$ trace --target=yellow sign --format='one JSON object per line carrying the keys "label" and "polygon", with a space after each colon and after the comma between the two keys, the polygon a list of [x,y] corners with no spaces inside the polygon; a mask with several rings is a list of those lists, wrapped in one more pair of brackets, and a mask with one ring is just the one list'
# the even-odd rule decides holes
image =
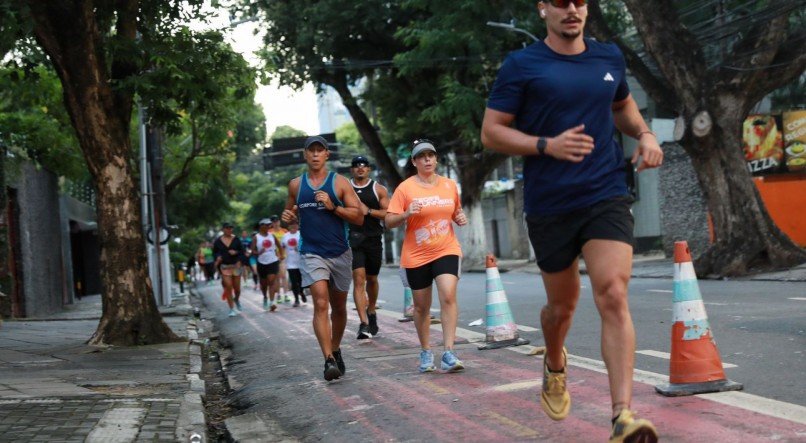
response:
{"label": "yellow sign", "polygon": [[790,171],[806,171],[806,110],[801,110],[797,111],[783,112],[784,143],[785,159],[786,168]]}

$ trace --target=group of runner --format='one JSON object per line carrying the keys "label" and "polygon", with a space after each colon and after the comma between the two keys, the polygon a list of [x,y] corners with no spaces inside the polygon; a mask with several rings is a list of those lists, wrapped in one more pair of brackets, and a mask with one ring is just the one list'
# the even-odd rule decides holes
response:
{"label": "group of runner", "polygon": [[[655,136],[642,117],[627,85],[625,60],[617,46],[582,37],[588,12],[586,0],[549,0],[536,3],[547,30],[547,38],[508,55],[491,90],[482,125],[481,142],[487,149],[524,158],[524,212],[530,241],[535,251],[548,300],[540,315],[546,346],[540,404],[550,419],[561,420],[569,415],[571,401],[567,386],[567,351],[564,344],[580,294],[579,257],[584,257],[602,324],[601,350],[609,375],[612,412],[611,441],[658,441],[654,425],[630,411],[635,344],[635,335],[627,301],[627,288],[632,264],[633,220],[625,175],[624,152],[615,137],[615,129],[639,141],[632,160],[639,171],[660,166],[664,157]],[[362,155],[352,160],[352,181],[327,169],[329,145],[321,136],[306,139],[303,150],[308,170],[288,184],[288,197],[280,219],[290,226],[299,222],[301,287],[309,288],[314,303],[313,328],[324,358],[324,379],[330,381],[347,373],[340,345],[347,321],[347,291],[354,282],[354,297],[360,320],[358,339],[370,338],[378,329],[374,310],[377,299],[377,272],[381,247],[372,237],[386,229],[406,225],[401,257],[402,277],[413,292],[415,325],[420,343],[418,370],[423,373],[436,371],[429,337],[433,282],[437,282],[444,346],[439,367],[446,373],[465,369],[453,348],[458,314],[456,289],[460,275],[462,251],[453,227],[467,224],[455,181],[437,174],[437,146],[424,138],[411,144],[410,160],[417,172],[400,184],[390,198],[384,187],[368,179],[369,163]],[[218,244],[214,249],[224,271],[232,260]]]}
{"label": "group of runner", "polygon": [[[242,280],[247,281],[247,274],[251,275],[256,286],[263,295],[263,308],[272,312],[276,311],[278,303],[291,302],[287,282],[291,280],[291,291],[294,296],[294,307],[300,306],[300,300],[307,304],[307,299],[301,285],[299,271],[300,258],[298,248],[300,237],[297,223],[290,223],[287,229],[282,228],[278,216],[262,219],[257,223],[255,232],[251,235],[244,230],[239,238],[233,234],[234,225],[226,221],[222,226],[222,234],[213,243],[210,253],[212,259],[205,260],[220,275],[223,289],[222,298],[230,306],[229,317],[235,317],[243,311],[240,301]],[[207,252],[202,248],[200,254]]]}

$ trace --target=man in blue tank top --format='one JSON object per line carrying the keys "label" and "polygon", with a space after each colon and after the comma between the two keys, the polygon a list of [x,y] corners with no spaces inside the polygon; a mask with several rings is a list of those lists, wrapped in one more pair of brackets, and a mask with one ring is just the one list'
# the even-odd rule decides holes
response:
{"label": "man in blue tank top", "polygon": [[640,142],[631,162],[639,163],[637,171],[661,166],[663,154],[655,137],[644,121],[626,83],[625,61],[617,46],[584,38],[582,33],[588,13],[586,0],[553,0],[538,2],[538,10],[547,27],[547,38],[509,55],[502,65],[488,101],[481,132],[482,143],[488,148],[506,154],[524,156],[524,208],[530,239],[535,250],[547,295],[547,304],[540,313],[547,351],[544,360],[541,406],[550,418],[562,421],[570,411],[570,396],[566,388],[566,350],[563,346],[580,293],[578,255],[583,255],[602,322],[602,353],[608,370],[613,415],[611,441],[657,441],[657,432],[649,420],[636,418],[630,410],[635,344],[635,334],[627,301],[627,290],[632,264],[633,222],[625,179],[624,152],[615,139],[615,128]]}
{"label": "man in blue tank top", "polygon": [[346,371],[339,346],[347,323],[347,295],[352,279],[351,269],[352,255],[348,240],[348,223],[357,224],[364,222],[357,195],[346,178],[328,170],[326,163],[329,157],[328,143],[323,137],[315,136],[307,138],[304,144],[304,156],[308,167],[305,173],[289,182],[287,203],[281,217],[285,223],[299,221],[302,287],[309,287],[314,301],[313,328],[325,360],[324,378],[329,381],[341,377]]}

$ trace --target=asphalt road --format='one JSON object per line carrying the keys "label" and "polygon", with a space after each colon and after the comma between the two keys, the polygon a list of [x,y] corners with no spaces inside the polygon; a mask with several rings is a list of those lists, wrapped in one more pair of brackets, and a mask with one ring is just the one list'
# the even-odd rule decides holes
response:
{"label": "asphalt road", "polygon": [[[478,351],[475,344],[485,327],[467,325],[485,315],[485,274],[463,274],[459,288],[460,313],[458,351],[469,370],[461,374],[420,374],[416,371],[418,344],[412,323],[400,323],[403,292],[395,269],[383,269],[381,276],[381,335],[370,341],[355,341],[357,316],[352,310],[342,347],[348,368],[345,378],[329,383],[322,381],[322,360],[310,323],[312,307],[293,308],[286,303],[275,313],[262,312],[259,295],[251,289],[243,291],[244,315],[229,319],[218,287],[202,287],[202,294],[234,356],[227,370],[239,383],[232,397],[241,412],[254,414],[292,438],[307,441],[381,441],[508,440],[599,441],[607,439],[609,411],[606,376],[602,372],[599,347],[599,320],[591,297],[589,281],[583,277],[583,294],[567,344],[572,355],[569,385],[574,403],[571,416],[563,422],[553,423],[540,412],[538,397],[541,359],[510,350]],[[692,397],[667,399],[656,394],[652,384],[668,373],[668,360],[662,356],[670,347],[672,281],[665,279],[638,279],[631,282],[631,306],[638,338],[636,369],[648,371],[635,386],[633,407],[654,421],[666,441],[796,440],[806,435],[806,392],[804,354],[806,347],[806,283],[726,281],[700,281],[700,287],[729,379],[745,384],[745,391],[754,396],[719,399]],[[539,311],[546,297],[538,274],[512,272],[501,275],[516,322],[523,327],[521,335],[540,346]],[[780,400],[785,421],[735,406],[747,400],[769,408],[766,399]],[[437,326],[432,332],[432,343],[439,359],[441,335]]]}

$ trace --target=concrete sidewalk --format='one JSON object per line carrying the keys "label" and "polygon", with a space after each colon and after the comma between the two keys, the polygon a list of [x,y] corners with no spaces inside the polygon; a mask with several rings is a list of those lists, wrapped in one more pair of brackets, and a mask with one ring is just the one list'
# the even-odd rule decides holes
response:
{"label": "concrete sidewalk", "polygon": [[95,442],[168,441],[189,441],[192,434],[198,434],[201,441],[207,441],[203,404],[204,382],[197,376],[201,369],[201,347],[187,339],[199,338],[186,295],[175,300],[173,306],[162,309],[165,321],[185,341],[167,344],[133,347],[97,347],[84,344],[96,329],[101,315],[101,298],[97,295],[84,298],[61,313],[47,318],[4,321],[0,329],[0,441]]}

